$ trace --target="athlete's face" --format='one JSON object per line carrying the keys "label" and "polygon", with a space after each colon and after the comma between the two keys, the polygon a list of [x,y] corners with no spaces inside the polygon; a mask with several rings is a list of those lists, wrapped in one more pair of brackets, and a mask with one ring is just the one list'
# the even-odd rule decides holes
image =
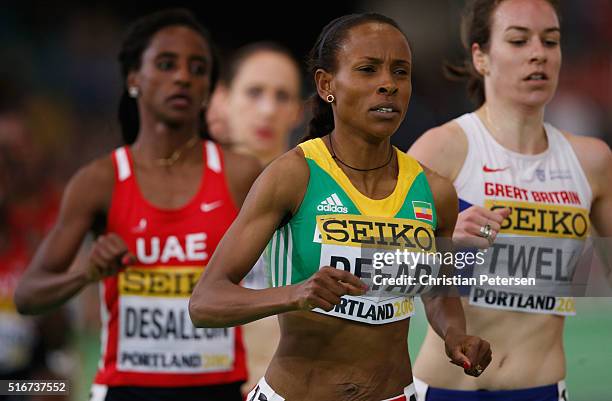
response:
{"label": "athlete's face", "polygon": [[[382,138],[390,137],[398,128],[406,113],[412,91],[411,80],[411,51],[406,38],[399,30],[387,24],[370,22],[351,28],[337,55],[337,66],[328,84],[320,81],[319,92],[325,99],[325,92],[334,95],[335,99],[333,105],[336,127],[345,126],[353,130]],[[322,87],[328,86],[328,92],[321,91]]]}
{"label": "athlete's face", "polygon": [[248,149],[256,155],[265,158],[273,153],[284,152],[288,144],[288,137],[291,131],[297,124],[300,117],[301,104],[299,96],[300,90],[300,75],[295,63],[285,55],[277,52],[269,51],[261,51],[253,54],[243,61],[232,82],[228,96],[228,123],[232,141]]}
{"label": "athlete's face", "polygon": [[137,86],[140,92],[139,101],[139,107],[147,109],[160,120],[170,123],[181,123],[197,119],[205,100],[208,100],[210,89],[210,76],[212,65],[212,58],[209,46],[205,39],[195,31],[183,26],[171,26],[160,30],[152,38],[149,45],[142,54],[141,66],[139,70],[130,73],[128,77],[128,86]]}
{"label": "athlete's face", "polygon": [[492,17],[490,48],[480,61],[485,72],[485,84],[487,88],[487,96],[499,96],[518,103],[536,107],[545,105],[553,96],[557,86],[561,62],[559,21],[553,8],[546,0],[505,0],[498,6]]}

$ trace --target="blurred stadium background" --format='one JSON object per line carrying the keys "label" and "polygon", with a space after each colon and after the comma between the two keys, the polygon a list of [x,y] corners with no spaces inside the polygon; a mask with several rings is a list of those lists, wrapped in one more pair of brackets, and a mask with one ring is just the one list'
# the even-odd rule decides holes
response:
{"label": "blurred stadium background", "polygon": [[[16,122],[26,134],[24,160],[13,160],[13,165],[0,158],[0,178],[8,190],[23,194],[37,205],[52,204],[68,179],[79,166],[119,145],[120,137],[115,112],[122,86],[116,57],[126,25],[137,16],[162,8],[182,6],[176,2],[136,1],[92,6],[74,2],[10,2],[3,2],[0,13],[0,150],[10,153],[5,141],[16,121],[8,117],[12,109],[19,108],[23,111]],[[459,34],[459,17],[464,2],[456,0],[372,0],[283,3],[252,2],[247,4],[228,2],[182,4],[194,12],[211,32],[216,43],[225,57],[240,45],[259,40],[275,40],[289,47],[298,59],[303,60],[321,28],[334,17],[357,11],[379,11],[398,20],[410,39],[414,52],[413,91],[409,113],[393,141],[404,150],[424,131],[468,111],[472,106],[466,98],[463,85],[449,82],[442,77],[443,61],[458,61],[463,57]],[[612,1],[607,0],[562,1],[562,45],[564,61],[557,95],[547,110],[547,119],[554,124],[577,134],[598,136],[612,144]],[[612,299],[579,299],[577,316],[567,319],[565,337],[568,359],[568,385],[572,401],[612,400],[612,346]],[[71,378],[73,385],[71,400],[85,400],[99,353],[96,293],[87,292],[68,306],[69,324],[61,329],[70,334],[68,344],[50,358],[55,369]],[[421,307],[411,326],[410,347],[414,359],[424,335],[426,325]],[[35,245],[45,227],[36,227],[31,245]],[[303,95],[313,90],[307,77]],[[0,270],[7,267],[0,259]],[[296,140],[302,133],[296,129]]]}

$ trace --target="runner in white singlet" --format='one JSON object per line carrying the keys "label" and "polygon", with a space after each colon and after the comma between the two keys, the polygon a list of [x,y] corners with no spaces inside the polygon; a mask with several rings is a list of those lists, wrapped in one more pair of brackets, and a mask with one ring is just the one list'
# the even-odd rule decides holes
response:
{"label": "runner in white singlet", "polygon": [[[429,167],[453,181],[459,197],[461,211],[453,237],[460,243],[488,249],[496,274],[501,276],[523,266],[539,274],[554,286],[561,287],[576,265],[570,256],[580,252],[592,225],[601,236],[612,235],[612,222],[609,211],[612,206],[612,155],[607,145],[598,139],[574,136],[543,122],[544,107],[555,93],[561,64],[560,33],[555,1],[538,0],[473,1],[466,14],[464,38],[471,55],[465,72],[473,71],[469,87],[481,108],[425,133],[408,152]],[[575,314],[574,299],[549,295],[531,295],[497,289],[472,287],[464,303],[468,328],[490,340],[495,353],[488,371],[478,378],[459,375],[446,367],[440,341],[429,331],[414,368],[418,392],[427,401],[455,398],[465,400],[513,399],[546,400],[566,399],[563,336],[564,316]],[[487,224],[492,231],[487,235]]]}

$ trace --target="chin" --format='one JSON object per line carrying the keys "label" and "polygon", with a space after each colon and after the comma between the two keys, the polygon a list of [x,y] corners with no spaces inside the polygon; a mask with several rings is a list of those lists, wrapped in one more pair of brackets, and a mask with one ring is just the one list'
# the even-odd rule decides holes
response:
{"label": "chin", "polygon": [[162,114],[161,117],[162,121],[169,125],[180,126],[186,124],[191,123],[195,120],[197,120],[197,116],[195,116],[193,112],[189,111],[184,111],[178,112],[174,111],[172,112],[167,112]]}
{"label": "chin", "polygon": [[544,93],[534,94],[525,97],[519,102],[527,106],[532,108],[536,108],[545,107],[549,103],[553,96],[552,94]]}
{"label": "chin", "polygon": [[365,131],[377,138],[381,140],[389,138],[399,129],[399,124],[394,124],[386,123],[384,124],[379,124],[373,125],[369,127]]}

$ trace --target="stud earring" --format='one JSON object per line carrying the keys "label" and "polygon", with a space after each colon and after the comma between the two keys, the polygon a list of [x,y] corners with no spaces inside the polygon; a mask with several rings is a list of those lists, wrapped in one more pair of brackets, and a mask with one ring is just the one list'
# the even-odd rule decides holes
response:
{"label": "stud earring", "polygon": [[138,97],[140,93],[139,88],[135,86],[132,86],[128,88],[128,92],[131,98],[137,98]]}
{"label": "stud earring", "polygon": [[326,99],[328,103],[333,103],[335,99],[334,95],[330,94],[328,95],[327,95]]}

